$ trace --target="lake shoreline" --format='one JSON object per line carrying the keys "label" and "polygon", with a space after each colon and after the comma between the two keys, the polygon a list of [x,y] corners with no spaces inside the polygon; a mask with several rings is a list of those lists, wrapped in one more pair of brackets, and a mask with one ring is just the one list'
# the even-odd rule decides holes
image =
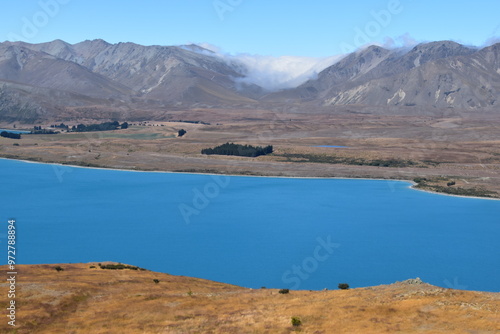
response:
{"label": "lake shoreline", "polygon": [[386,181],[410,182],[409,189],[416,190],[433,194],[463,198],[489,200],[500,200],[500,198],[486,197],[457,195],[423,189],[415,188],[418,184],[412,180],[403,179],[383,178],[357,177],[327,177],[305,176],[291,176],[269,175],[249,174],[236,174],[214,173],[207,172],[207,173],[198,172],[180,171],[145,170],[120,168],[101,166],[90,166],[67,164],[59,162],[47,162],[32,160],[20,159],[4,157],[0,157],[1,160],[5,160],[18,161],[26,163],[51,165],[64,167],[114,171],[129,172],[178,174],[201,175],[211,175],[215,176],[219,175],[235,177],[255,177],[268,178],[291,179],[310,179],[327,180],[331,179],[346,180],[363,180]]}

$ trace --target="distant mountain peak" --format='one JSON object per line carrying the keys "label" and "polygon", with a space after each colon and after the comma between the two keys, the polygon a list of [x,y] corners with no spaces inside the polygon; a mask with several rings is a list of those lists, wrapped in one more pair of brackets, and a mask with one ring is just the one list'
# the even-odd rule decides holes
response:
{"label": "distant mountain peak", "polygon": [[204,48],[196,44],[191,44],[187,45],[182,45],[178,47],[194,52],[201,52],[199,53],[205,52],[215,55],[215,52],[211,50]]}
{"label": "distant mountain peak", "polygon": [[94,39],[92,40],[86,40],[82,42],[76,44],[97,44],[104,45],[108,46],[112,44],[102,39]]}
{"label": "distant mountain peak", "polygon": [[498,109],[500,102],[500,42],[481,49],[465,46],[452,41],[440,41],[420,44],[410,49],[388,49],[374,44],[348,55],[323,70],[314,78],[295,88],[269,93],[257,85],[242,83],[250,76],[244,64],[234,64],[210,50],[194,44],[175,46],[145,46],[131,42],[111,44],[101,39],[95,39],[72,44],[59,40],[38,44],[19,42],[0,42],[0,86],[9,91],[9,96],[18,96],[25,103],[37,107],[33,109],[47,117],[78,108],[97,117],[102,110],[120,113],[124,110],[164,110],[171,107],[189,108],[202,105],[206,107],[265,106],[269,103],[299,103],[326,106],[338,105],[399,106],[414,106],[427,108]]}
{"label": "distant mountain peak", "polygon": [[468,47],[453,41],[435,41],[437,42],[421,43],[415,46],[410,52],[449,52],[451,56],[455,52],[474,52],[477,48]]}
{"label": "distant mountain peak", "polygon": [[436,108],[461,108],[465,109],[494,108],[500,104],[500,47],[494,46],[487,48],[480,54],[479,49],[462,45],[452,41],[436,41],[438,42],[423,43],[403,52],[402,49],[389,50],[373,45],[348,55],[340,61],[322,71],[315,80],[311,80],[295,89],[267,95],[266,101],[298,101],[327,105],[346,105],[350,104],[384,106],[421,106]]}
{"label": "distant mountain peak", "polygon": [[390,52],[389,50],[377,45],[371,45],[367,47],[363,49],[362,49],[357,52],[358,54],[363,53],[379,53]]}
{"label": "distant mountain peak", "polygon": [[41,44],[56,44],[70,46],[71,44],[64,41],[60,39],[56,39],[50,42],[44,43]]}

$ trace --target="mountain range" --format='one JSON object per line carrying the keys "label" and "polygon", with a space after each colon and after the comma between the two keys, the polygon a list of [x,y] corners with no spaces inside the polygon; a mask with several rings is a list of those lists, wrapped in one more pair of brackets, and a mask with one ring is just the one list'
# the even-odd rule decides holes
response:
{"label": "mountain range", "polygon": [[228,60],[211,51],[196,45],[178,46],[144,46],[132,43],[111,44],[101,40],[86,41],[76,44],[56,40],[48,43],[34,44],[19,42],[0,42],[0,120],[30,122],[46,119],[105,118],[118,119],[147,117],[153,114],[158,118],[168,110],[194,108],[261,108],[289,104],[330,110],[340,105],[388,107],[454,108],[462,110],[497,110],[500,103],[500,43],[483,48],[473,48],[449,41],[443,41],[420,44],[410,49],[388,49],[378,46],[371,46],[348,55],[319,73],[315,77],[295,88],[272,92],[243,80],[249,70],[241,63]]}

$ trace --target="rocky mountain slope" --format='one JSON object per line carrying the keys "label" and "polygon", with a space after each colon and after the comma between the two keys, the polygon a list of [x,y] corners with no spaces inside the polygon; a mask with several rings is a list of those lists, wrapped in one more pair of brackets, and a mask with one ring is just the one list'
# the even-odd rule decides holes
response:
{"label": "rocky mountain slope", "polygon": [[339,105],[358,105],[382,107],[418,106],[424,108],[455,108],[463,110],[496,110],[500,102],[500,43],[481,49],[468,47],[449,41],[420,44],[409,50],[389,50],[375,45],[351,54],[319,73],[318,77],[308,81],[296,88],[270,93],[255,85],[240,83],[247,70],[242,64],[230,62],[199,46],[144,46],[131,43],[110,44],[102,40],[86,41],[72,45],[60,40],[47,43],[31,44],[20,42],[0,42],[0,120],[20,120],[29,122],[34,119],[79,117],[100,118],[100,111],[108,111],[101,117],[124,117],[124,109],[129,116],[132,110],[144,111],[140,114],[148,116],[148,110],[166,110],[170,108],[231,108],[264,109],[292,103],[329,109]]}
{"label": "rocky mountain slope", "polygon": [[[252,103],[253,99],[242,94],[236,87],[234,79],[241,76],[231,64],[227,64],[218,58],[210,55],[209,51],[184,47],[143,46],[131,43],[110,44],[101,40],[87,41],[73,45],[58,40],[41,44],[30,44],[21,42],[9,43],[0,43],[0,90],[14,92],[16,96],[24,95],[25,90],[41,89],[43,94],[30,94],[30,102],[41,104],[52,114],[58,114],[57,110],[75,106],[106,108],[114,107],[118,104],[133,106],[138,109],[150,108],[151,106],[180,105],[194,106],[198,104],[225,105],[236,103]],[[0,116],[4,119],[9,117],[3,109]],[[39,112],[33,112],[43,117]]]}
{"label": "rocky mountain slope", "polygon": [[[219,100],[222,102],[229,101],[249,100],[237,93],[233,79],[241,76],[234,67],[218,58],[210,55],[208,50],[194,50],[187,47],[165,46],[145,46],[129,43],[109,44],[102,40],[87,41],[73,45],[57,40],[53,42],[33,45],[25,43],[4,43],[0,52],[4,54],[5,60],[0,59],[0,64],[4,64],[0,69],[0,78],[49,88],[69,90],[90,95],[114,97],[121,93],[125,96],[139,96],[146,99],[155,99],[169,102],[208,103]],[[31,60],[36,66],[25,65],[25,59]],[[88,83],[89,87],[81,86]]]}
{"label": "rocky mountain slope", "polygon": [[500,105],[500,64],[499,59],[500,43],[480,50],[469,48],[453,42],[446,41],[418,45],[406,52],[402,50],[389,50],[374,46],[349,55],[344,59],[321,72],[316,80],[311,80],[294,89],[267,95],[265,99],[271,101],[295,101],[308,102],[328,106],[336,105],[417,106],[440,108],[457,108],[461,109],[496,108]]}
{"label": "rocky mountain slope", "polygon": [[0,47],[0,66],[1,80],[33,86],[84,94],[93,97],[114,97],[127,96],[133,94],[132,90],[116,81],[110,79],[75,63],[70,61],[66,61],[46,53],[33,50],[21,45],[10,45],[2,44]]}

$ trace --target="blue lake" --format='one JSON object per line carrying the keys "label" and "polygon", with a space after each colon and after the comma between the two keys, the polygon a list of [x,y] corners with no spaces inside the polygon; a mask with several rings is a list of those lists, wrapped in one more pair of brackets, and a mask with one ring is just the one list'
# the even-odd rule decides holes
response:
{"label": "blue lake", "polygon": [[4,131],[16,134],[28,134],[32,132],[30,131],[23,130],[7,129],[0,129],[0,132],[3,132]]}
{"label": "blue lake", "polygon": [[[116,261],[172,274],[199,277],[254,288],[265,286],[269,288],[334,289],[341,282],[349,283],[351,287],[378,285],[418,277],[425,281],[439,286],[473,290],[500,291],[500,201],[446,196],[409,189],[410,183],[401,181],[238,177],[164,173],[134,172],[91,169],[32,163],[0,159],[0,243],[6,243],[7,220],[13,218],[17,220],[17,262],[24,264],[105,261]],[[6,256],[2,256],[1,264],[6,264]]]}

